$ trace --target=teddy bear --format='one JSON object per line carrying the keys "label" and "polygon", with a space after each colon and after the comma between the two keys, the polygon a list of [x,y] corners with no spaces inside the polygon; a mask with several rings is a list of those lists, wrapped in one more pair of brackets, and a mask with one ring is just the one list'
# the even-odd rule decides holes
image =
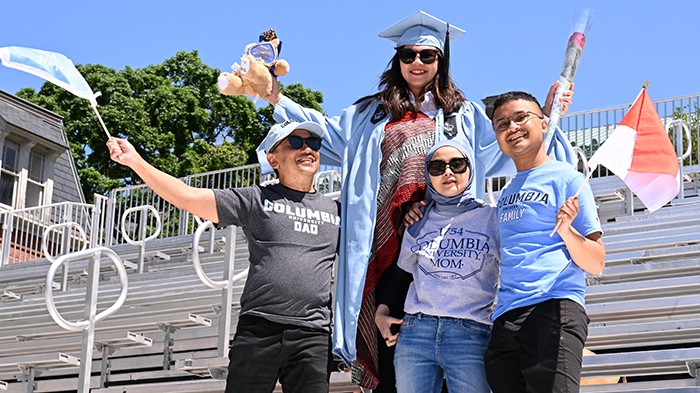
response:
{"label": "teddy bear", "polygon": [[241,59],[241,64],[236,63],[232,64],[232,72],[223,72],[218,79],[218,87],[220,92],[225,95],[246,95],[260,97],[269,96],[272,91],[272,78],[287,75],[290,67],[287,61],[279,58],[282,44],[272,28],[260,34],[259,42],[248,44]]}

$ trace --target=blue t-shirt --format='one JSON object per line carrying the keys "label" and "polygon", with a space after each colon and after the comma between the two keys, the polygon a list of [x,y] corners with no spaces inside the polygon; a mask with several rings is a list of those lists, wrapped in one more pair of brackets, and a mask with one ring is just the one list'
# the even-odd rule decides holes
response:
{"label": "blue t-shirt", "polygon": [[[551,299],[570,299],[584,306],[585,286],[585,271],[574,263],[559,233],[549,236],[556,223],[556,215],[562,204],[578,190],[585,178],[568,164],[551,160],[544,164],[529,170],[518,172],[505,187],[498,200],[498,225],[501,243],[501,279],[494,319],[510,310],[535,304]],[[571,226],[584,236],[602,231],[590,185],[586,184],[579,195],[579,212]]]}

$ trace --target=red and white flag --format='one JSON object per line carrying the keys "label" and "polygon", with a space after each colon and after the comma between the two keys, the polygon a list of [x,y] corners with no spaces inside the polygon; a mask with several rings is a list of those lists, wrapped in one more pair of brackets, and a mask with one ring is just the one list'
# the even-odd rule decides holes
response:
{"label": "red and white flag", "polygon": [[644,87],[625,116],[588,162],[591,171],[601,164],[620,177],[637,196],[650,212],[656,211],[674,198],[679,192],[681,184],[679,163],[675,150],[645,88]]}

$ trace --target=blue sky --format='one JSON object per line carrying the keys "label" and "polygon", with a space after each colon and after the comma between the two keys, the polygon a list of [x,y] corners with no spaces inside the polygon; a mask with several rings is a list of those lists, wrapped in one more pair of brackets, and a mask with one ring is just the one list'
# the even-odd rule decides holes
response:
{"label": "blue sky", "polygon": [[[378,79],[393,53],[393,43],[378,37],[378,32],[415,11],[421,9],[466,30],[467,34],[452,42],[452,76],[469,99],[476,100],[508,90],[526,90],[542,99],[560,71],[566,44],[574,17],[583,8],[592,8],[595,14],[576,77],[575,98],[569,113],[631,103],[646,80],[650,80],[649,95],[656,100],[700,93],[700,56],[697,18],[700,13],[700,2],[692,0],[643,1],[612,0],[570,1],[400,1],[288,1],[284,2],[151,0],[89,1],[85,0],[45,2],[36,0],[10,1],[1,5],[0,46],[22,46],[60,52],[80,64],[102,64],[119,70],[127,66],[137,68],[160,63],[178,51],[198,50],[204,62],[223,71],[239,58],[245,45],[256,40],[262,30],[274,27],[284,43],[282,55],[291,65],[291,73],[280,80],[287,84],[297,82],[325,93],[324,110],[331,115],[338,114],[359,97],[375,92]],[[13,93],[23,87],[41,87],[42,79],[0,66],[0,89]]]}

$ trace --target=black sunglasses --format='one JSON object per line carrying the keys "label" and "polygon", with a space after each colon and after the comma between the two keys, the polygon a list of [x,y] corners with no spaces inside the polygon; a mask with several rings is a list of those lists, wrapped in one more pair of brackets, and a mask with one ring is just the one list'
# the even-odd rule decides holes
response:
{"label": "black sunglasses", "polygon": [[461,174],[467,172],[469,161],[465,158],[454,158],[449,161],[449,163],[441,160],[432,160],[427,163],[427,167],[428,173],[432,176],[440,176],[444,174],[448,165],[453,173],[457,174]]}
{"label": "black sunglasses", "polygon": [[415,61],[416,57],[420,57],[421,62],[424,64],[431,64],[437,59],[439,51],[432,49],[426,49],[419,51],[415,51],[411,49],[401,48],[397,50],[400,61],[405,64],[411,64]]}
{"label": "black sunglasses", "polygon": [[305,138],[299,136],[293,135],[287,137],[290,147],[295,150],[302,149],[305,142],[311,150],[316,151],[320,151],[321,143],[322,139],[319,137],[313,136]]}

